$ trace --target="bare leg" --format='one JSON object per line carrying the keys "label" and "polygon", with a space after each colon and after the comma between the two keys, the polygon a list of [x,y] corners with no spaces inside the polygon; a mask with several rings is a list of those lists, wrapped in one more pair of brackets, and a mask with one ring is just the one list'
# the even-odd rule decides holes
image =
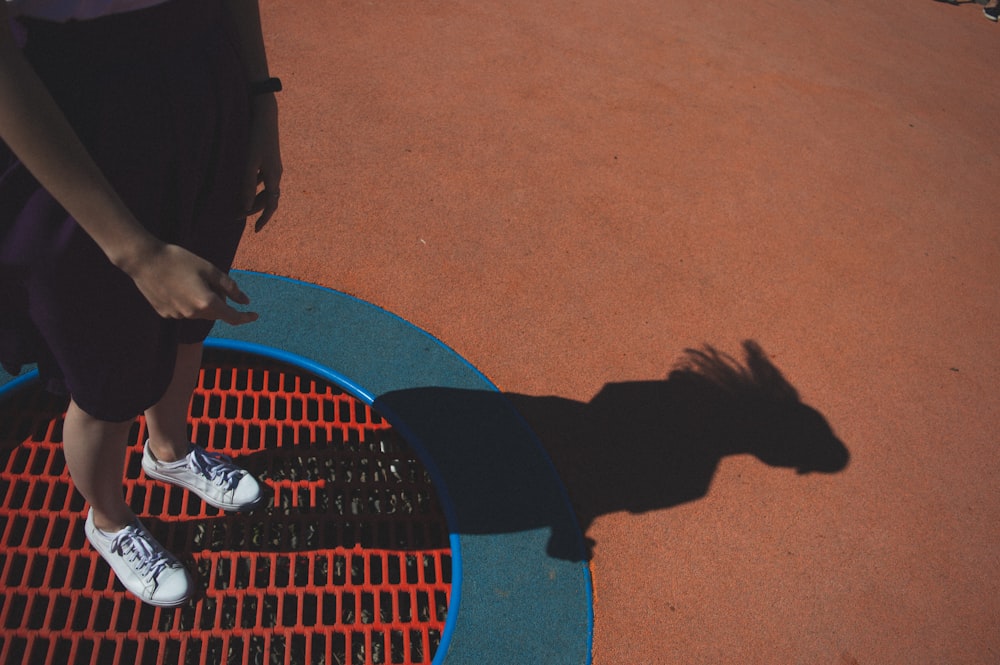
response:
{"label": "bare leg", "polygon": [[65,422],[63,450],[74,483],[90,504],[91,511],[84,529],[89,542],[111,567],[117,577],[126,588],[145,602],[163,606],[175,606],[184,602],[191,594],[190,580],[181,562],[163,548],[136,519],[124,499],[122,485],[127,449],[126,440],[132,421],[113,423],[97,420],[71,402]]}
{"label": "bare leg", "polygon": [[187,421],[192,393],[195,389],[202,358],[203,344],[179,344],[173,377],[167,391],[158,403],[145,412],[150,449],[156,459],[162,462],[171,462],[179,460],[188,454],[190,445],[187,429]]}
{"label": "bare leg", "polygon": [[134,520],[134,515],[124,500],[122,489],[127,448],[127,438],[132,422],[112,423],[96,419],[85,412],[71,400],[65,421],[63,449],[68,468],[75,485],[93,509],[95,526],[103,530],[114,533]]}
{"label": "bare leg", "polygon": [[[206,452],[201,448],[190,443],[187,427],[191,396],[195,387],[201,364],[203,344],[191,345],[181,345],[178,349],[174,375],[166,393],[158,403],[145,412],[149,438],[148,449],[153,459],[143,455],[143,466],[146,476],[188,489],[216,508],[227,510],[243,510],[251,508],[261,499],[260,486],[255,479],[225,456]],[[173,467],[170,463],[179,462],[186,457],[187,462]]]}

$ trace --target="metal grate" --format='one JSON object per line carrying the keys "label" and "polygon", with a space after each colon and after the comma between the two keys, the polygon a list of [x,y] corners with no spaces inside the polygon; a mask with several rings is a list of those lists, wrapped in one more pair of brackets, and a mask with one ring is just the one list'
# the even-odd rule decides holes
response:
{"label": "metal grate", "polygon": [[31,384],[17,389],[0,404],[0,662],[7,664],[132,664],[319,665],[431,663],[445,625],[451,586],[451,554],[446,523],[429,475],[395,431],[370,407],[330,384],[298,368],[255,356],[209,349],[192,406],[190,424],[193,441],[232,456],[264,482],[271,500],[248,516],[222,513],[186,491],[142,478],[140,461],[146,426],[140,418],[132,429],[125,483],[126,500],[159,540],[184,561],[203,592],[183,607],[169,609],[146,606],[124,591],[104,561],[87,545],[83,531],[85,505],[69,479],[60,445],[64,403]]}

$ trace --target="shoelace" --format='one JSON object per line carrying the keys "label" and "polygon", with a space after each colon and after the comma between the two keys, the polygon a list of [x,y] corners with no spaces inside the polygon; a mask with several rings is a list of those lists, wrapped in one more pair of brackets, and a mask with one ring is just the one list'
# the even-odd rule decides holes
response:
{"label": "shoelace", "polygon": [[231,464],[231,459],[224,455],[216,453],[210,453],[199,447],[193,447],[193,453],[189,458],[194,471],[207,477],[212,482],[224,487],[228,490],[232,490],[237,486],[243,475],[243,470]]}
{"label": "shoelace", "polygon": [[113,542],[111,551],[131,560],[135,563],[136,572],[146,580],[155,582],[160,572],[171,564],[170,556],[161,548],[150,540],[150,536],[143,528],[134,526],[127,526],[118,533]]}

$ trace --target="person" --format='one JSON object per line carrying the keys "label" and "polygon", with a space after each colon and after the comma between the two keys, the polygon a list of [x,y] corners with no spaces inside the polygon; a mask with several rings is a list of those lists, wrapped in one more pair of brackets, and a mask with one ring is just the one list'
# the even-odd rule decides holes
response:
{"label": "person", "polygon": [[992,6],[983,6],[983,12],[987,19],[996,22],[1000,19],[1000,0],[993,3]]}
{"label": "person", "polygon": [[236,326],[255,321],[258,313],[233,306],[249,304],[249,298],[227,274],[249,217],[260,231],[277,210],[282,171],[275,94],[281,83],[269,74],[257,0],[0,0],[0,360],[11,373],[34,361],[46,385],[69,394],[62,447],[73,482],[89,504],[84,533],[127,589],[147,603],[164,607],[184,604],[193,594],[193,582],[181,562],[154,539],[125,502],[122,491],[128,432],[137,415],[144,414],[148,430],[141,465],[147,477],[185,487],[221,510],[250,510],[262,497],[258,482],[226,456],[211,453],[189,442],[186,417],[201,361],[202,343],[217,319]]}

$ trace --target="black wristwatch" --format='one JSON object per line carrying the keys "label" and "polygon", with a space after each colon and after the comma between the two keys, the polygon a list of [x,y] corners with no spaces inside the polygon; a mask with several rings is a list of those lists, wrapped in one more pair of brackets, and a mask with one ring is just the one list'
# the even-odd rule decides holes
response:
{"label": "black wristwatch", "polygon": [[280,79],[276,77],[272,77],[267,79],[250,83],[248,87],[250,96],[255,96],[265,94],[280,92],[282,89],[282,85]]}

